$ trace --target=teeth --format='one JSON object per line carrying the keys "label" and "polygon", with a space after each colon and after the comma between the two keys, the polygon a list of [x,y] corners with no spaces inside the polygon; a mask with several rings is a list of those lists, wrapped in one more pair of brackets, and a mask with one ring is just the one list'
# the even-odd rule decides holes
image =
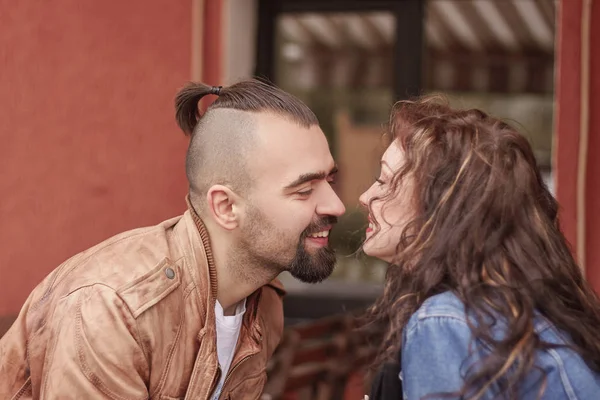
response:
{"label": "teeth", "polygon": [[372,223],[369,223],[369,229],[374,229],[375,227],[376,226]]}
{"label": "teeth", "polygon": [[321,238],[328,237],[329,235],[329,230],[325,230],[327,231],[323,231],[311,234],[308,236],[315,238]]}

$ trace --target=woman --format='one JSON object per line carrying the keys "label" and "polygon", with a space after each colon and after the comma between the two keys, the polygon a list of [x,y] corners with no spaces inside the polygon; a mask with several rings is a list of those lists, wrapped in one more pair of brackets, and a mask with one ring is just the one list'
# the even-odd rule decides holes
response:
{"label": "woman", "polygon": [[369,210],[369,227],[363,248],[365,253],[390,263],[383,294],[369,312],[372,323],[384,329],[378,365],[398,360],[404,398],[517,399],[600,399],[600,303],[579,269],[559,228],[557,218],[558,205],[543,182],[531,148],[526,139],[510,126],[477,110],[457,111],[431,97],[411,102],[400,102],[393,109],[390,122],[392,142],[381,160],[381,174],[359,200]]}

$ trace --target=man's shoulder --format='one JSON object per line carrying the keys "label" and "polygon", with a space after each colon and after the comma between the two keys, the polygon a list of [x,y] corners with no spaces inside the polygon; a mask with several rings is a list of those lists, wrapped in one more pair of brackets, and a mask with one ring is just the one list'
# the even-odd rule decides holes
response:
{"label": "man's shoulder", "polygon": [[82,288],[99,285],[109,288],[127,298],[126,293],[142,286],[146,295],[155,295],[179,280],[179,273],[182,263],[172,251],[172,244],[170,240],[168,231],[178,222],[181,217],[176,217],[154,226],[133,229],[116,235],[68,259],[52,272],[36,289],[33,300],[45,300],[51,297],[63,297],[75,292]]}
{"label": "man's shoulder", "polygon": [[106,259],[118,259],[127,256],[138,255],[143,258],[145,254],[139,250],[158,247],[157,251],[166,251],[167,239],[166,233],[178,223],[182,219],[181,215],[162,222],[155,225],[136,228],[119,233],[87,249],[75,256],[82,261],[102,261]]}

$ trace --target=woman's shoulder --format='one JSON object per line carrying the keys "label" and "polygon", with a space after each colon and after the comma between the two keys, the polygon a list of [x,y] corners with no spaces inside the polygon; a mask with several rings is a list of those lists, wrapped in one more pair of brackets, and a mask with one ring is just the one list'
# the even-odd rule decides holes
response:
{"label": "woman's shoulder", "polygon": [[[411,317],[408,322],[405,328],[406,332],[412,330],[418,325],[441,324],[449,324],[463,331],[465,326],[476,325],[476,320],[473,318],[468,318],[465,309],[465,305],[461,299],[452,291],[446,291],[428,298],[423,303]],[[541,333],[554,326],[536,310],[534,318],[534,328],[537,333]],[[503,316],[496,315],[494,326],[494,330],[496,334],[502,334],[505,326]],[[468,317],[473,317],[470,313]]]}
{"label": "woman's shoulder", "polygon": [[447,317],[460,319],[466,322],[465,311],[465,304],[451,291],[446,291],[428,298],[423,303],[413,315],[414,318],[421,320],[431,318]]}
{"label": "woman's shoulder", "polygon": [[459,325],[461,328],[468,325],[466,316],[464,303],[451,291],[446,291],[428,298],[423,303],[411,317],[408,322],[405,328],[405,333],[414,330],[417,326],[427,325],[431,323],[440,324],[448,323],[452,325]]}

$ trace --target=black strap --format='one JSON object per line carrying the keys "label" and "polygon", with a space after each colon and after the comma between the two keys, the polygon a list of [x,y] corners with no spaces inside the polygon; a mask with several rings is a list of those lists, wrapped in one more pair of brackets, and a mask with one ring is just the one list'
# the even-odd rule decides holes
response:
{"label": "black strap", "polygon": [[390,400],[392,399],[397,400],[403,398],[402,383],[399,377],[400,371],[400,366],[396,363],[385,363],[379,370],[373,381],[369,398],[369,400]]}

